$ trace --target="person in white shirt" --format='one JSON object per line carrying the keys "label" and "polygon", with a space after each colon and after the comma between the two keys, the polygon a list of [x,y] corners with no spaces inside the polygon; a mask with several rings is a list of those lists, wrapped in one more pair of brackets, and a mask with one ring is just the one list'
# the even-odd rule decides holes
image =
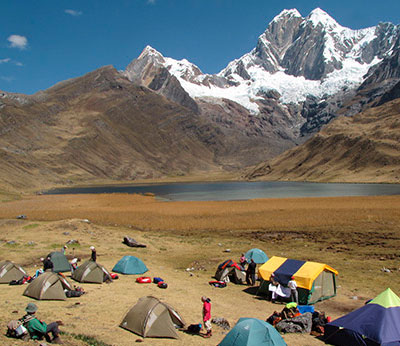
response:
{"label": "person in white shirt", "polygon": [[296,302],[298,305],[298,296],[297,285],[296,280],[295,282],[293,275],[288,283],[288,287],[290,288],[291,294],[291,300],[292,302]]}

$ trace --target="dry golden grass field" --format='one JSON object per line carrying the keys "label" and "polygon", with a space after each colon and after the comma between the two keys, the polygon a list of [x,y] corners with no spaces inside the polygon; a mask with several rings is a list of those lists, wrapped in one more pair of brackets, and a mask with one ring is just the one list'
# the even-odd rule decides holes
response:
{"label": "dry golden grass field", "polygon": [[[159,339],[144,339],[118,327],[126,311],[142,296],[153,295],[174,306],[181,314],[188,324],[201,322],[201,298],[204,294],[212,299],[212,317],[226,317],[232,326],[241,317],[256,317],[264,320],[275,310],[281,310],[283,306],[271,303],[246,292],[247,286],[230,284],[224,289],[213,288],[208,284],[218,264],[228,258],[238,259],[241,253],[255,247],[262,249],[270,256],[275,255],[298,259],[325,262],[339,271],[337,297],[317,304],[316,308],[336,318],[364,304],[365,300],[373,297],[388,287],[400,294],[400,196],[335,198],[274,199],[227,202],[161,202],[152,197],[123,194],[79,195],[32,196],[19,199],[14,197],[1,199],[8,201],[0,203],[0,260],[8,259],[20,263],[31,273],[41,264],[39,258],[58,248],[71,239],[79,240],[79,245],[68,249],[67,255],[87,259],[90,254],[89,245],[95,245],[98,251],[98,261],[110,270],[122,256],[130,254],[141,258],[149,269],[148,276],[161,276],[169,284],[166,290],[159,289],[154,284],[142,285],[135,283],[136,276],[123,276],[111,283],[102,285],[80,284],[88,293],[79,298],[72,298],[65,301],[35,301],[39,308],[38,315],[47,322],[62,319],[65,325],[61,327],[64,332],[91,336],[108,345],[130,345],[140,338],[145,345],[215,345],[222,340],[225,332],[215,325],[212,339],[205,339],[179,332],[179,340]],[[7,321],[23,315],[25,305],[33,299],[22,296],[25,286],[0,285],[0,322],[5,332]],[[292,335],[283,336],[289,346],[324,345],[321,341],[309,335]],[[148,248],[130,248],[122,244],[124,234],[146,244]],[[0,345],[34,345],[33,340],[29,343],[8,339],[1,332]],[[66,345],[81,346],[88,344],[69,335],[63,335]],[[18,214],[27,214],[27,220],[15,220]],[[390,272],[381,271],[385,266]],[[17,243],[8,244],[12,239]]]}

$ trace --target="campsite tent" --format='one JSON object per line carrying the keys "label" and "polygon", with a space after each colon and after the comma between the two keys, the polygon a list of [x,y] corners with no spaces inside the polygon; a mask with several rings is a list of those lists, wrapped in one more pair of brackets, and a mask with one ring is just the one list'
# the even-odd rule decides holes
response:
{"label": "campsite tent", "polygon": [[51,252],[48,256],[51,260],[54,266],[53,271],[57,273],[62,272],[67,272],[71,270],[70,268],[70,264],[66,256],[61,252]]}
{"label": "campsite tent", "polygon": [[110,273],[101,265],[96,262],[90,260],[85,262],[74,270],[71,277],[75,280],[79,282],[86,283],[102,283],[108,279],[112,280],[111,279]]}
{"label": "campsite tent", "polygon": [[26,271],[20,266],[10,261],[3,261],[5,262],[0,262],[0,284],[7,284],[14,280],[19,280],[28,275]]}
{"label": "campsite tent", "polygon": [[245,257],[248,263],[249,262],[253,259],[255,263],[259,264],[263,264],[268,261],[268,257],[265,253],[265,252],[257,248],[254,248],[246,252]]}
{"label": "campsite tent", "polygon": [[182,328],[185,324],[185,323],[178,313],[170,306],[156,298],[151,296],[149,296],[140,298],[136,304],[131,308],[119,326],[143,337],[155,337],[178,338],[175,326]]}
{"label": "campsite tent", "polygon": [[236,325],[234,327],[225,337],[218,346],[286,346],[285,342],[278,332],[271,324],[256,318],[240,318]]}
{"label": "campsite tent", "polygon": [[345,346],[350,345],[354,346],[361,345],[376,346],[380,345],[385,346],[400,346],[400,298],[389,288],[372,300],[360,308],[352,312],[329,323],[325,327],[325,342],[329,344]]}
{"label": "campsite tent", "polygon": [[63,277],[53,272],[44,272],[31,282],[25,290],[23,295],[40,300],[65,300],[66,296],[64,290],[64,289],[73,290],[71,284]]}
{"label": "campsite tent", "polygon": [[218,266],[217,270],[214,276],[216,280],[223,281],[231,281],[238,284],[246,282],[245,281],[245,274],[242,270],[242,269],[235,261],[231,260],[226,260]]}
{"label": "campsite tent", "polygon": [[121,260],[117,262],[117,264],[113,267],[112,271],[115,272],[123,274],[142,274],[148,271],[148,269],[142,260],[134,256],[124,256]]}
{"label": "campsite tent", "polygon": [[271,274],[274,274],[275,278],[281,285],[286,286],[293,275],[298,287],[299,303],[304,305],[311,304],[330,298],[336,295],[336,276],[338,273],[336,270],[325,264],[313,262],[295,260],[274,256],[258,269],[258,275],[261,280],[261,284],[257,294],[267,294],[270,282]]}

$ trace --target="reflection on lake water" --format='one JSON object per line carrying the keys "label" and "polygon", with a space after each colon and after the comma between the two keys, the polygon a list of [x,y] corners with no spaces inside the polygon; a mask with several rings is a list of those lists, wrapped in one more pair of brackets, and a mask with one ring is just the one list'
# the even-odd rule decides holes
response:
{"label": "reflection on lake water", "polygon": [[136,193],[140,194],[149,193],[153,193],[159,198],[172,201],[210,201],[243,200],[262,198],[316,197],[362,196],[391,195],[396,195],[400,194],[400,184],[360,184],[326,183],[289,182],[206,182],[204,183],[180,183],[141,185],[108,186],[56,189],[45,192],[45,194],[76,194],[99,193]]}

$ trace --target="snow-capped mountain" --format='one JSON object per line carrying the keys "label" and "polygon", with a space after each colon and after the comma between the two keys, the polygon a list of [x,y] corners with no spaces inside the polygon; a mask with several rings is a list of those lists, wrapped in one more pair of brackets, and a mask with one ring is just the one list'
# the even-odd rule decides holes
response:
{"label": "snow-capped mountain", "polygon": [[[304,18],[296,9],[284,10],[271,21],[266,30],[259,38],[256,46],[252,51],[233,61],[217,75],[204,74],[198,67],[184,59],[180,61],[164,57],[152,47],[146,47],[140,56],[129,65],[124,73],[131,81],[144,85],[177,102],[195,109],[201,99],[207,98],[209,102],[217,102],[216,99],[227,99],[235,102],[246,108],[253,115],[266,113],[263,103],[270,94],[278,95],[277,105],[288,109],[293,119],[290,126],[298,129],[310,118],[307,112],[310,103],[317,105],[324,102],[329,104],[328,111],[329,115],[322,120],[321,124],[331,120],[336,107],[341,105],[337,101],[337,95],[354,90],[364,81],[366,75],[371,68],[392,54],[398,44],[400,35],[400,27],[389,23],[381,23],[376,26],[359,30],[354,30],[342,26],[321,9],[317,8]],[[330,104],[332,97],[336,106]],[[313,124],[309,129],[315,129]]]}

